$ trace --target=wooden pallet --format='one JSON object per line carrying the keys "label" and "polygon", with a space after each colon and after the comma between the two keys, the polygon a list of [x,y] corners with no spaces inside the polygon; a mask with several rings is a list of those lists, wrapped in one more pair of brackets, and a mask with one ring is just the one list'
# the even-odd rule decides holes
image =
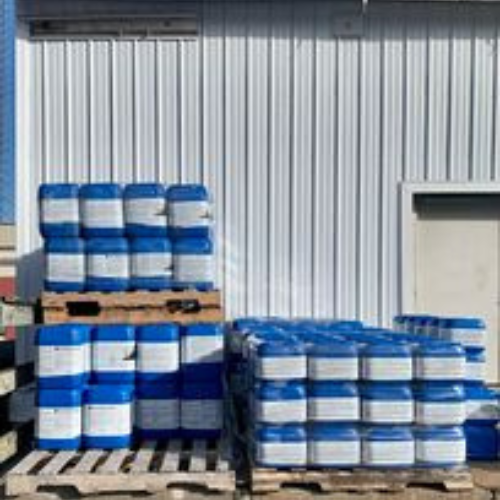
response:
{"label": "wooden pallet", "polygon": [[99,292],[58,294],[54,293],[43,293],[41,301],[44,323],[53,324],[73,322],[112,323],[125,323],[140,324],[160,322],[175,322],[183,324],[197,322],[224,322],[224,313],[222,305],[221,293],[217,291],[202,292],[194,291],[136,292],[104,293]]}
{"label": "wooden pallet", "polygon": [[236,488],[235,472],[230,468],[229,451],[225,442],[209,442],[202,440],[171,440],[165,445],[154,442],[146,442],[137,450],[121,450],[107,451],[94,449],[82,452],[67,451],[53,452],[35,450],[25,457],[5,478],[5,487],[7,496],[15,496],[35,493],[40,488],[72,487],[82,494],[99,494],[113,492],[140,492],[157,493],[169,488],[200,488],[211,493],[233,493]]}
{"label": "wooden pallet", "polygon": [[349,471],[331,470],[278,470],[270,468],[253,468],[250,473],[251,489],[252,493],[272,493],[283,490],[284,496],[287,488],[300,487],[314,488],[323,492],[366,492],[370,491],[399,492],[411,485],[433,486],[443,488],[447,491],[466,491],[474,489],[474,485],[471,473],[467,470],[421,469],[396,471],[392,470],[366,470],[362,469]]}

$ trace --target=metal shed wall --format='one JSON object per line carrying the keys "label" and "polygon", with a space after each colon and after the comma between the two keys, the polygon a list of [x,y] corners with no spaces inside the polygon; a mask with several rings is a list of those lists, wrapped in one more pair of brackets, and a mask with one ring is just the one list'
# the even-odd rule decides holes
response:
{"label": "metal shed wall", "polygon": [[406,181],[500,181],[500,113],[498,69],[499,8],[494,5],[440,4],[370,4],[362,38],[338,38],[332,35],[335,1],[189,3],[200,18],[202,34],[195,41],[141,40],[28,41],[20,31],[19,48],[17,199],[21,292],[34,295],[40,282],[40,242],[36,226],[36,188],[41,181],[134,181],[156,179],[164,182],[203,181],[212,189],[216,204],[218,251],[217,273],[230,315],[254,314],[353,317],[386,324],[401,305],[400,183]]}

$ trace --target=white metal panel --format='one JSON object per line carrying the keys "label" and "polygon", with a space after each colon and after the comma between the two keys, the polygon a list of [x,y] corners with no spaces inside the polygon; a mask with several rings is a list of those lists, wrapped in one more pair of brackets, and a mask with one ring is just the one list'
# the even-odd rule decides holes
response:
{"label": "white metal panel", "polygon": [[[201,33],[197,39],[103,39],[19,42],[19,79],[20,85],[18,143],[18,208],[21,293],[36,294],[40,276],[40,242],[36,227],[36,189],[39,181],[158,180],[168,182],[203,180],[214,195],[218,242],[217,279],[225,292],[229,315],[265,314],[357,317],[387,323],[401,305],[400,202],[398,191],[401,182],[500,180],[498,47],[499,7],[492,4],[481,8],[467,4],[370,4],[361,39],[336,37],[331,33],[338,2],[184,2],[179,8],[198,13]],[[124,2],[123,10],[154,14],[172,12],[172,2]],[[36,16],[56,7],[54,2],[37,3]],[[74,13],[84,12],[85,1],[71,2]],[[114,3],[113,13],[121,13],[119,2]]]}

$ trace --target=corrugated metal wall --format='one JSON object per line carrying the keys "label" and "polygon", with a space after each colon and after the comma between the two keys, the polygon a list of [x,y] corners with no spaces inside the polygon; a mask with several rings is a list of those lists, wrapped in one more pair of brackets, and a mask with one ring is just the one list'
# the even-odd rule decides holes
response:
{"label": "corrugated metal wall", "polygon": [[387,322],[401,304],[400,210],[399,185],[402,181],[500,181],[500,103],[498,99],[498,7],[457,4],[370,4],[362,39],[337,38],[332,35],[335,2],[204,2],[198,9],[203,34],[195,41],[142,40],[20,41],[19,52],[23,61],[24,90],[18,173],[18,215],[22,289],[31,291],[40,274],[35,199],[36,187],[40,181],[135,181],[157,179],[165,182],[204,181],[211,187],[216,203],[219,285],[224,289],[229,313],[351,317]]}

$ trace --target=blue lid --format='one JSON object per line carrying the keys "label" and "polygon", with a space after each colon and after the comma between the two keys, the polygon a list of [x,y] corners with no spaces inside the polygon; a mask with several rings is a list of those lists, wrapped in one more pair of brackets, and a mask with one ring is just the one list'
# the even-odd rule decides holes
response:
{"label": "blue lid", "polygon": [[83,400],[84,404],[113,404],[128,403],[132,402],[134,395],[134,386],[112,385],[90,385],[84,393]]}
{"label": "blue lid", "polygon": [[292,356],[303,356],[307,353],[305,347],[302,343],[298,342],[292,338],[293,339],[267,339],[256,345],[255,350],[259,357]]}
{"label": "blue lid", "polygon": [[332,338],[322,338],[318,337],[316,342],[308,347],[308,354],[313,357],[340,358],[350,358],[358,356],[358,348],[356,343],[344,340],[343,341]]}
{"label": "blue lid", "polygon": [[194,323],[188,325],[183,328],[182,333],[185,336],[196,336],[200,337],[213,336],[224,336],[224,329],[222,325],[218,323]]}
{"label": "blue lid", "polygon": [[300,425],[262,425],[256,427],[255,436],[258,441],[263,442],[305,442],[307,437],[305,427]]}
{"label": "blue lid", "polygon": [[442,324],[443,328],[478,329],[485,329],[486,327],[485,323],[482,319],[478,318],[471,318],[463,317],[461,318],[444,318]]}
{"label": "blue lid", "polygon": [[461,402],[465,400],[465,392],[464,385],[460,383],[446,382],[423,382],[416,385],[414,391],[415,399],[424,402]]}
{"label": "blue lid", "polygon": [[158,183],[133,183],[125,186],[123,193],[124,199],[131,199],[154,198],[164,198],[166,193],[165,189],[163,185]]}
{"label": "blue lid", "polygon": [[136,399],[178,399],[180,395],[180,387],[176,384],[159,384],[143,383],[145,384],[138,383],[136,386]]}
{"label": "blue lid", "polygon": [[410,427],[402,426],[372,426],[364,429],[363,435],[366,440],[371,441],[413,441],[413,436],[412,431]]}
{"label": "blue lid", "polygon": [[443,440],[448,441],[465,440],[465,435],[462,426],[419,426],[414,429],[414,435],[416,439],[421,440]]}
{"label": "blue lid", "polygon": [[112,183],[96,183],[94,184],[86,184],[81,186],[79,194],[81,198],[86,199],[118,199],[122,197],[122,188],[120,184]]}
{"label": "blue lid", "polygon": [[86,252],[89,254],[104,254],[108,253],[125,254],[129,253],[129,247],[127,239],[118,237],[113,238],[91,238],[86,241]]}
{"label": "blue lid", "polygon": [[69,324],[53,325],[49,325],[41,327],[37,330],[35,343],[36,345],[55,346],[60,346],[79,345],[87,343],[92,329],[90,325],[73,323]]}
{"label": "blue lid", "polygon": [[240,331],[254,328],[255,327],[265,327],[270,325],[273,321],[279,319],[272,317],[245,317],[241,318],[237,318],[233,320],[232,325],[232,329],[235,330]]}
{"label": "blue lid", "polygon": [[413,395],[411,385],[407,383],[389,382],[375,382],[373,383],[366,383],[361,385],[361,392],[363,399],[373,400],[371,399],[384,400],[413,400]]}
{"label": "blue lid", "polygon": [[188,238],[182,238],[176,239],[173,243],[173,249],[174,253],[183,254],[209,254],[213,253],[213,243],[211,239],[207,237],[206,238],[200,237],[197,238],[193,237]]}
{"label": "blue lid", "polygon": [[83,254],[85,250],[85,243],[83,239],[70,237],[66,238],[51,238],[45,239],[44,244],[44,250],[46,254],[79,254],[79,253]]}
{"label": "blue lid", "polygon": [[182,399],[190,400],[207,399],[223,399],[223,392],[222,383],[219,381],[214,381],[212,382],[208,382],[194,383],[184,382],[182,386],[181,393]]}
{"label": "blue lid", "polygon": [[466,353],[466,361],[469,362],[484,362],[486,361],[485,350],[484,348],[476,349],[467,348],[465,349]]}
{"label": "blue lid", "polygon": [[135,327],[131,325],[123,324],[117,324],[115,325],[100,325],[95,327],[93,331],[93,341],[109,341],[113,342],[126,341],[135,341]]}
{"label": "blue lid", "polygon": [[399,343],[375,343],[365,347],[362,351],[362,354],[366,357],[398,358],[403,357],[412,357],[412,352],[411,347],[405,344]]}
{"label": "blue lid", "polygon": [[162,324],[157,324],[137,326],[136,329],[136,338],[138,342],[148,342],[152,343],[165,342],[178,341],[179,337],[179,327],[173,323],[164,323]]}
{"label": "blue lid", "polygon": [[495,391],[481,384],[476,385],[469,385],[465,386],[465,394],[467,400],[476,401],[494,401],[496,404],[498,397]]}
{"label": "blue lid", "polygon": [[64,390],[62,389],[39,389],[36,394],[36,405],[39,407],[77,407],[82,405],[82,391],[78,389],[71,390],[69,389]]}
{"label": "blue lid", "polygon": [[458,344],[449,343],[441,342],[433,342],[431,343],[426,343],[422,344],[418,347],[416,351],[416,355],[420,357],[455,358],[465,358],[465,352],[463,348]]}
{"label": "blue lid", "polygon": [[148,237],[142,238],[135,238],[130,240],[130,251],[132,254],[137,253],[170,253],[172,248],[172,244],[168,238]]}
{"label": "blue lid", "polygon": [[331,440],[354,441],[360,441],[360,434],[356,426],[348,424],[313,423],[308,426],[308,438],[311,440]]}
{"label": "blue lid", "polygon": [[326,398],[359,397],[357,383],[344,382],[316,381],[318,382],[310,382],[308,386],[308,397],[319,398]]}
{"label": "blue lid", "polygon": [[303,383],[298,381],[278,382],[271,382],[263,381],[255,383],[254,388],[254,393],[256,398],[262,400],[271,400],[275,401],[296,400],[306,399],[307,395],[306,385]]}
{"label": "blue lid", "polygon": [[78,198],[80,186],[74,183],[55,183],[51,184],[41,184],[38,193],[39,199],[65,199]]}
{"label": "blue lid", "polygon": [[167,189],[166,196],[169,201],[203,201],[208,200],[208,192],[205,186],[200,184],[176,184],[172,185]]}

